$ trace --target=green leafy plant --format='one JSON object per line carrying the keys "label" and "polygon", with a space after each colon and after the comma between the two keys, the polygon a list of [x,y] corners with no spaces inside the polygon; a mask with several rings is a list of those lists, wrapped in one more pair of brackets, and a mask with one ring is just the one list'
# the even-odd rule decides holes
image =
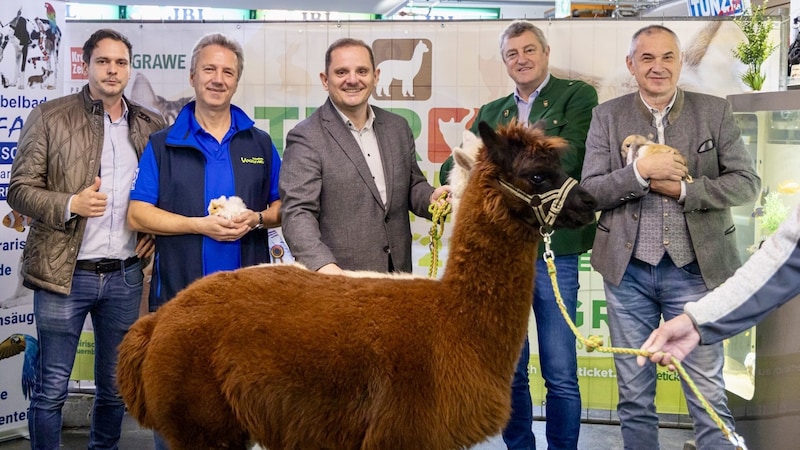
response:
{"label": "green leafy plant", "polygon": [[769,35],[774,26],[774,22],[765,13],[768,1],[765,1],[762,5],[749,8],[743,15],[734,19],[734,23],[739,27],[745,36],[746,40],[739,43],[733,51],[735,57],[747,66],[746,71],[739,76],[743,83],[755,91],[760,91],[767,76],[762,71],[762,65],[769,56],[777,49],[777,45],[769,40]]}
{"label": "green leafy plant", "polygon": [[777,191],[772,191],[765,196],[763,209],[764,213],[761,219],[762,232],[766,235],[769,235],[775,232],[779,226],[786,218],[788,214],[789,208],[785,205],[781,199],[781,193]]}
{"label": "green leafy plant", "polygon": [[780,183],[775,191],[769,191],[769,187],[762,195],[760,205],[756,206],[753,215],[760,222],[762,235],[761,241],[755,244],[748,249],[751,253],[757,250],[766,238],[777,230],[777,229],[786,219],[790,209],[783,201],[782,197],[788,195],[793,195],[800,192],[800,184],[792,180],[788,180]]}

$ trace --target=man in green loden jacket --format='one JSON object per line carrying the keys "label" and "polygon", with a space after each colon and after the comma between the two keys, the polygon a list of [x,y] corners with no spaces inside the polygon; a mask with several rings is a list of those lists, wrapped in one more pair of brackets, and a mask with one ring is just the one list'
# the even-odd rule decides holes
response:
{"label": "man in green loden jacket", "polygon": [[[580,180],[585,151],[585,142],[593,109],[598,103],[597,93],[593,87],[583,82],[557,78],[548,72],[550,48],[542,31],[528,21],[514,21],[500,35],[500,51],[509,76],[514,80],[516,87],[513,93],[481,107],[471,129],[476,135],[478,125],[482,120],[494,126],[510,123],[513,119],[530,124],[541,122],[547,135],[563,137],[570,147],[561,157],[564,170],[573,178]],[[546,388],[546,435],[549,449],[576,449],[580,425],[581,401],[577,376],[576,340],[558,308],[544,259],[537,261],[533,307],[537,328],[541,368]],[[557,280],[566,307],[574,322],[577,305],[579,255],[590,249],[595,235],[595,224],[591,223],[579,229],[555,231],[551,239],[558,275]],[[528,379],[529,344],[526,338],[512,384],[512,415],[502,435],[509,450],[535,450],[535,440],[532,431],[532,404]],[[441,166],[440,179],[444,185],[453,164],[452,156]],[[539,249],[540,257],[544,250],[543,244]]]}

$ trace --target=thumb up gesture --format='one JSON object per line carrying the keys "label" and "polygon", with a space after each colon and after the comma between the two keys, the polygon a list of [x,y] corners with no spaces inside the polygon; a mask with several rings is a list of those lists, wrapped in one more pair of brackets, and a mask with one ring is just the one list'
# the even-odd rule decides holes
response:
{"label": "thumb up gesture", "polygon": [[103,215],[107,205],[107,194],[99,192],[101,181],[100,177],[95,177],[94,183],[77,194],[72,199],[70,206],[70,212],[85,217],[99,217]]}

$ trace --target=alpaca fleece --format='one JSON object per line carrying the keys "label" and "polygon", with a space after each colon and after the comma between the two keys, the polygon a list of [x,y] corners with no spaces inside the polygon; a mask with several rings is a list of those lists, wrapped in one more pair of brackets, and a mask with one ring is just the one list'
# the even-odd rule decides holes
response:
{"label": "alpaca fleece", "polygon": [[[510,383],[528,326],[539,227],[528,203],[508,193],[498,182],[500,177],[529,194],[559,187],[568,178],[559,167],[559,151],[565,144],[562,139],[545,137],[541,130],[514,125],[494,130],[484,123],[480,125],[483,148],[478,153],[461,199],[452,236],[449,259],[441,280],[405,277],[356,277],[324,275],[295,266],[259,266],[211,275],[193,283],[155,313],[139,319],[121,344],[118,371],[119,390],[131,413],[143,426],[157,430],[169,443],[171,450],[244,449],[249,439],[273,450],[451,450],[470,446],[502,430],[510,411]],[[555,226],[579,226],[593,219],[595,200],[578,186],[571,191]]]}

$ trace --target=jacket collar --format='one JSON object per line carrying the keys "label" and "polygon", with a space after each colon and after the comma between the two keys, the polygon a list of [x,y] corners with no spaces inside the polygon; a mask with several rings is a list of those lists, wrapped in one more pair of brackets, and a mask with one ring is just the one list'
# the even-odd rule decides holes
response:
{"label": "jacket collar", "polygon": [[[327,131],[340,148],[356,168],[365,183],[375,199],[381,206],[383,204],[369,168],[359,146],[339,111],[335,107],[329,97],[326,102],[318,111]],[[394,171],[389,167],[386,152],[390,145],[385,134],[377,131],[383,124],[379,108],[371,108],[374,114],[373,130],[375,131],[381,153],[381,158],[384,168],[387,190],[386,194],[388,203],[392,195],[393,175]]]}
{"label": "jacket collar", "polygon": [[[81,96],[86,112],[91,115],[97,115],[102,117],[105,111],[101,100],[92,99],[90,93],[88,83],[82,89],[79,95]],[[135,103],[131,102],[128,98],[123,95],[122,99],[127,109],[127,119],[130,124],[132,119],[139,114],[139,106]],[[150,118],[145,116],[144,116],[149,123]]]}
{"label": "jacket collar", "polygon": [[[551,102],[551,91],[558,88],[556,86],[560,84],[561,79],[551,74],[549,74],[544,85],[535,99],[531,108],[531,115],[534,116],[541,114],[541,108],[547,108]],[[506,97],[502,111],[502,117],[503,123],[509,122],[512,118],[516,118],[518,114],[518,110],[516,100],[516,90]],[[539,112],[534,114],[535,110]]]}
{"label": "jacket collar", "polygon": [[[531,95],[536,94],[533,101],[540,96],[544,92],[546,92],[546,89],[552,77],[552,75],[548,72],[545,78],[542,82],[534,91]],[[521,100],[527,102],[531,97],[526,98],[522,98],[519,94],[518,87],[515,87],[512,95],[515,100],[515,103]]]}
{"label": "jacket collar", "polygon": [[[196,101],[194,100],[183,106],[169,132],[167,138],[167,142],[171,144],[187,144],[186,140],[190,139],[193,141],[194,134],[199,128],[194,115]],[[231,122],[231,126],[234,127],[236,133],[252,128],[255,124],[253,120],[249,118],[245,112],[235,105],[230,104]]]}
{"label": "jacket collar", "polygon": [[[685,99],[685,94],[683,90],[678,87],[675,100],[670,110],[667,115],[667,123],[672,124],[677,121],[684,107]],[[653,121],[653,115],[649,108],[644,104],[638,91],[633,94],[633,99],[635,103],[635,107],[643,116],[648,121]]]}

